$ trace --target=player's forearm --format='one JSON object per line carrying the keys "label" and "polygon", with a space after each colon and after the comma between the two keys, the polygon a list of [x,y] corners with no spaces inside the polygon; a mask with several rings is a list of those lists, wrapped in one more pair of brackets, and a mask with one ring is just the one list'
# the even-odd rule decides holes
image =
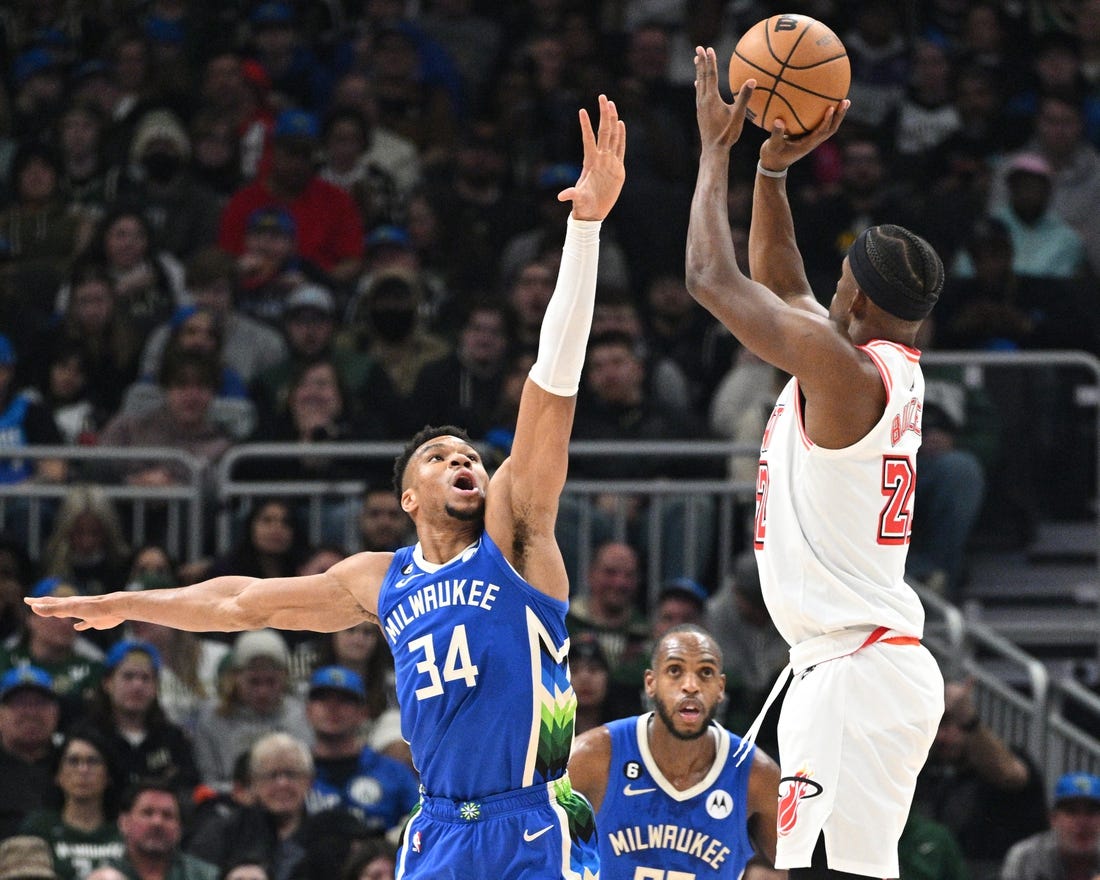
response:
{"label": "player's forearm", "polygon": [[260,602],[245,600],[246,587],[256,578],[241,576],[222,576],[185,587],[134,592],[116,592],[93,598],[99,613],[128,619],[156,623],[176,629],[198,632],[215,631],[235,631],[262,627],[267,621]]}
{"label": "player's forearm", "polygon": [[729,224],[727,193],[729,151],[704,149],[700,159],[696,186],[690,210],[686,257],[686,285],[692,296],[713,314],[736,292],[743,275],[738,267]]}
{"label": "player's forearm", "polygon": [[576,220],[570,216],[557,281],[542,322],[537,359],[530,372],[531,379],[546,391],[556,395],[569,397],[577,393],[593,315],[599,253],[600,220]]}
{"label": "player's forearm", "polygon": [[791,210],[786,191],[786,178],[776,178],[757,173],[755,182],[748,251],[751,276],[784,299],[811,293],[802,258],[797,246]]}

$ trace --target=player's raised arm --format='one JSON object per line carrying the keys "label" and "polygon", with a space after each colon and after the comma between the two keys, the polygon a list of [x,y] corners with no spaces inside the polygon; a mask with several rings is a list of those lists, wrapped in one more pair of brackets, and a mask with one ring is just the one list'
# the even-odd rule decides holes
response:
{"label": "player's raised arm", "polygon": [[256,578],[226,575],[181,588],[134,592],[123,591],[94,596],[26,598],[26,603],[40,616],[77,618],[77,630],[113,628],[126,620],[147,621],[186,631],[237,631],[269,627],[323,632],[340,630],[364,619],[375,620],[377,593],[391,553],[360,553],[337,564],[322,574],[287,578]]}
{"label": "player's raised arm", "polygon": [[[730,232],[727,202],[730,147],[739,140],[755,81],[745,82],[732,105],[725,103],[718,90],[715,50],[697,48],[695,57],[697,113],[701,142],[698,177],[690,211],[686,260],[686,284],[693,297],[727,327],[747,347],[759,357],[796,376],[823,377],[842,391],[848,378],[844,365],[855,371],[857,367],[850,340],[833,326],[825,310],[813,302],[808,285],[797,285],[795,290],[777,292],[754,278],[747,278],[738,267]],[[809,144],[833,129],[836,115],[831,113],[805,144]],[[794,250],[793,232],[782,232],[780,250]],[[752,234],[757,232],[758,210],[754,207]],[[785,196],[775,207],[786,208]],[[803,276],[800,261],[795,276]]]}
{"label": "player's raised arm", "polygon": [[524,546],[531,539],[552,540],[559,496],[565,482],[568,465],[568,447],[573,421],[575,404],[591,322],[595,296],[600,225],[617,200],[625,178],[626,129],[613,102],[601,94],[599,127],[595,132],[585,109],[578,111],[585,157],[577,183],[559,193],[558,200],[573,202],[557,282],[542,323],[537,358],[522,393],[512,454],[494,476],[494,494],[503,500],[491,502],[486,511],[486,527],[525,577],[547,592],[564,599],[568,592],[562,565],[560,575],[525,570],[531,559],[516,559],[519,549],[512,538],[522,532]]}

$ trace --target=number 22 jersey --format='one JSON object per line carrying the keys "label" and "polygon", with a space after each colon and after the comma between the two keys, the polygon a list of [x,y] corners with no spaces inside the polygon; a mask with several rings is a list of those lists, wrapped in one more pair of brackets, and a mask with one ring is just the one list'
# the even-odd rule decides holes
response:
{"label": "number 22 jersey", "polygon": [[920,446],[924,383],[917,350],[885,340],[874,340],[860,347],[877,367],[886,391],[885,410],[878,422],[858,442],[837,450],[815,445],[806,434],[803,403],[797,379],[791,379],[780,394],[763,436],[756,488],[757,503],[754,539],[763,597],[778,631],[793,646],[820,635],[881,626],[920,638],[925,615],[917,595],[903,580],[912,523],[917,451]]}
{"label": "number 22 jersey", "polygon": [[548,782],[564,775],[573,736],[575,701],[567,670],[568,637],[565,622],[567,603],[548,596],[524,581],[484,531],[481,538],[449,562],[437,566],[424,560],[418,545],[397,550],[381,587],[378,604],[381,629],[393,654],[403,737],[408,741],[425,791],[431,796],[458,799],[476,798]]}

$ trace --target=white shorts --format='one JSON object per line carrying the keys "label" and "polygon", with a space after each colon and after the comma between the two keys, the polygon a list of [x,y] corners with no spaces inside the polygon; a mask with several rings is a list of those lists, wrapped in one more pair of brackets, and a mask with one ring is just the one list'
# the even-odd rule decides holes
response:
{"label": "white shorts", "polygon": [[778,725],[778,737],[782,780],[779,788],[777,869],[810,867],[813,850],[823,830],[829,869],[882,878],[897,878],[899,873],[897,846],[910,809],[918,773],[923,766],[944,709],[944,683],[936,661],[924,646],[877,643],[847,656],[829,660],[794,675],[784,699]]}

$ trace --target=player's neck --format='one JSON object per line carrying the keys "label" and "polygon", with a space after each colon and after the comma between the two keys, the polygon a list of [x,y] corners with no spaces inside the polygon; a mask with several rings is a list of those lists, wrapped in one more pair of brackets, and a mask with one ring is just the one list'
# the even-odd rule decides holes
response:
{"label": "player's neck", "polygon": [[458,530],[452,525],[446,529],[429,527],[422,530],[418,529],[418,538],[422,557],[427,562],[439,565],[449,562],[478,540],[482,531],[482,523],[466,523]]}
{"label": "player's neck", "polygon": [[648,741],[650,752],[665,778],[679,790],[684,790],[696,784],[708,773],[714,762],[717,752],[715,740],[709,726],[702,736],[687,740],[675,736],[655,712],[648,726]]}

